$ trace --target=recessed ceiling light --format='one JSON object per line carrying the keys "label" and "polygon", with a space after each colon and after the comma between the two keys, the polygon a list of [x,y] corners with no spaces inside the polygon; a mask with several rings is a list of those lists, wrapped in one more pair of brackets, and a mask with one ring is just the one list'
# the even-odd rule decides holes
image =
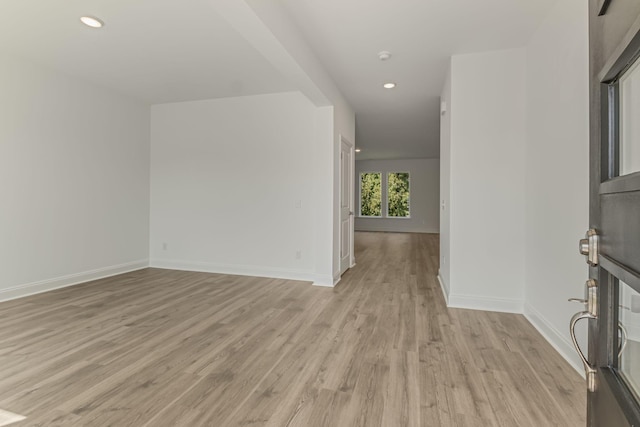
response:
{"label": "recessed ceiling light", "polygon": [[381,61],[383,61],[387,60],[391,57],[391,53],[388,51],[382,51],[378,53],[378,56]]}
{"label": "recessed ceiling light", "polygon": [[100,28],[104,26],[104,22],[99,19],[95,17],[89,16],[82,16],[80,19],[81,22],[86,25],[92,28]]}
{"label": "recessed ceiling light", "polygon": [[392,82],[387,83],[383,84],[383,87],[387,89],[392,89],[396,87],[396,84]]}
{"label": "recessed ceiling light", "polygon": [[362,151],[361,148],[355,148],[355,152],[358,153]]}

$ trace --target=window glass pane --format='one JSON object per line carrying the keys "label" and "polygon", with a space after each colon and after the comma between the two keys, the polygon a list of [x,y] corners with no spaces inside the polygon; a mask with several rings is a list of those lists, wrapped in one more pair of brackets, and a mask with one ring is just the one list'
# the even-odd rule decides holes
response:
{"label": "window glass pane", "polygon": [[[619,325],[624,331],[619,330],[620,341],[623,346],[620,356],[619,363],[619,370],[629,387],[638,395],[640,395],[640,294],[620,280],[619,282]],[[626,335],[626,345],[625,339],[624,335]]]}
{"label": "window glass pane", "polygon": [[621,79],[619,87],[620,93],[620,175],[628,174],[634,172],[640,171],[640,120],[637,119],[640,117],[640,70],[639,63],[637,60],[635,65],[627,71]]}
{"label": "window glass pane", "polygon": [[365,172],[360,175],[361,216],[370,216],[381,217],[381,173],[369,172]]}
{"label": "window glass pane", "polygon": [[409,173],[405,172],[388,173],[388,217],[410,217],[409,204]]}

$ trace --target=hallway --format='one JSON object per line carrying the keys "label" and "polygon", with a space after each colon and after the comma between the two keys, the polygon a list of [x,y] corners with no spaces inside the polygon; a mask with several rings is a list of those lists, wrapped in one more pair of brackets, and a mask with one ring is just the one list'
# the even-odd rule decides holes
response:
{"label": "hallway", "polygon": [[28,416],[14,426],[385,426],[581,426],[585,424],[585,387],[581,378],[521,315],[447,309],[437,281],[438,236],[431,234],[356,233],[356,267],[346,273],[336,289],[319,288],[295,281],[154,269],[148,269],[0,304],[0,408]]}

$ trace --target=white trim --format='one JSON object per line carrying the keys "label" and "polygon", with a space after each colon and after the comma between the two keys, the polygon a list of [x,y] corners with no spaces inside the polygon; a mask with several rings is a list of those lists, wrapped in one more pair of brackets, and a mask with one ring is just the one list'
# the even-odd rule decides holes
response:
{"label": "white trim", "polygon": [[25,419],[27,418],[24,416],[7,411],[0,409],[0,426],[6,426]]}
{"label": "white trim", "polygon": [[449,294],[448,307],[470,309],[488,311],[513,313],[522,314],[524,307],[524,303],[522,299],[502,298],[496,298],[466,295],[461,295]]}
{"label": "white trim", "polygon": [[152,259],[149,266],[155,268],[212,273],[247,276],[262,277],[312,282],[316,281],[317,277],[311,272],[299,270],[287,270],[270,267],[249,265],[227,264],[223,264],[204,262],[162,259]]}
{"label": "white trim", "polygon": [[[355,215],[354,196],[356,191],[355,186],[355,144],[341,134],[339,134],[339,144],[340,159],[342,156],[342,143],[348,147],[350,155],[350,163],[349,167],[350,171],[349,182],[350,189],[349,206],[350,215],[349,216],[349,231],[350,235],[349,248],[349,262],[343,273],[355,265],[354,241],[355,239]],[[339,219],[338,234],[339,249],[342,244],[342,192],[343,188],[342,163],[339,166],[339,200],[338,215]],[[340,271],[342,269],[342,257],[339,256]],[[334,282],[333,287],[341,279],[339,278]],[[338,254],[342,255],[340,249]]]}
{"label": "white trim", "polygon": [[53,290],[108,277],[142,269],[148,267],[149,263],[147,259],[143,259],[126,263],[73,274],[62,276],[21,285],[5,289],[0,289],[0,301],[6,301]]}
{"label": "white trim", "polygon": [[327,278],[325,277],[319,276],[313,281],[312,286],[325,287],[331,288],[335,287],[335,283],[334,283],[333,279],[326,280]]}
{"label": "white trim", "polygon": [[449,305],[449,292],[448,288],[445,284],[440,273],[440,271],[439,270],[437,276],[438,282],[440,283],[441,289],[446,303],[448,307]]}
{"label": "white trim", "polygon": [[341,274],[337,274],[339,275],[333,277],[326,275],[319,275],[315,276],[315,279],[312,284],[314,286],[324,287],[328,287],[332,288],[336,286],[340,282],[341,278]]}
{"label": "white trim", "polygon": [[524,308],[524,315],[527,319],[535,328],[570,365],[584,378],[585,375],[582,363],[570,340],[561,333],[537,311],[534,307],[527,303]]}

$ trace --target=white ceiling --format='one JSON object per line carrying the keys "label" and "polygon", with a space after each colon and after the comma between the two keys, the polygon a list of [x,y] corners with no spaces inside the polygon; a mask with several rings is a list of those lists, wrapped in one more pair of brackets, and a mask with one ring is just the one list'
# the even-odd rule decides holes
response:
{"label": "white ceiling", "polygon": [[[524,46],[556,0],[278,0],[283,4],[356,112],[356,143],[364,150],[358,154],[358,159],[389,158],[439,157],[439,99],[451,55]],[[378,59],[377,53],[383,50],[392,51],[393,57],[383,63]],[[383,90],[382,84],[388,81],[397,82],[397,89]]]}
{"label": "white ceiling", "polygon": [[[218,14],[207,0],[66,0],[62,1],[42,0],[0,0],[0,49],[66,73],[113,89],[150,104],[297,90],[273,66],[226,22]],[[86,14],[97,16],[107,24],[100,30],[88,28],[79,22],[79,17]]]}
{"label": "white ceiling", "polygon": [[[363,150],[358,159],[387,158],[431,158],[439,156],[439,99],[450,55],[524,46],[555,0],[262,0],[283,7],[355,110],[357,119],[356,142]],[[299,90],[215,10],[230,5],[219,0],[0,0],[0,49],[41,64],[132,96],[150,104]],[[98,31],[80,24],[78,17],[85,14],[94,15],[105,21],[106,26]],[[376,53],[388,49],[393,55],[389,61],[379,62]],[[385,90],[381,85],[387,81],[397,82],[397,89]]]}

